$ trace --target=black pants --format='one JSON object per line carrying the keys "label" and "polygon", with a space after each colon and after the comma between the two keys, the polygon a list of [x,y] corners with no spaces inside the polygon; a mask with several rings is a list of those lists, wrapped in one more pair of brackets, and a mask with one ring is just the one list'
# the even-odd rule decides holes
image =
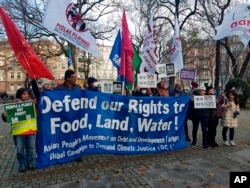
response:
{"label": "black pants", "polygon": [[232,140],[234,139],[234,128],[223,127],[222,133],[223,141],[226,141],[227,139],[227,132],[229,128],[229,139]]}
{"label": "black pants", "polygon": [[215,144],[216,142],[215,140],[217,131],[216,130],[219,123],[219,119],[221,118],[215,117],[210,117],[208,121],[208,128],[207,137],[208,145],[212,145],[211,146]]}
{"label": "black pants", "polygon": [[188,121],[187,117],[184,123],[184,124],[185,138],[188,139],[189,137],[188,130],[188,126],[187,121]]}
{"label": "black pants", "polygon": [[195,145],[197,141],[197,134],[199,126],[199,122],[201,124],[202,132],[202,143],[205,148],[207,145],[207,133],[208,119],[210,118],[206,117],[195,117],[195,119],[194,117],[192,121],[193,123],[193,127],[192,134],[193,140],[192,144]]}

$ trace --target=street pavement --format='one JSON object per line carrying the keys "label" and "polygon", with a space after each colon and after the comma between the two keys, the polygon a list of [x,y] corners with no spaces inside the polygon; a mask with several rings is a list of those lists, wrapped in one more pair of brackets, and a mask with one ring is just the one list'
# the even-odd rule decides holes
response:
{"label": "street pavement", "polygon": [[[189,146],[185,149],[157,154],[135,155],[109,155],[105,154],[87,155],[82,157],[82,162],[75,161],[42,169],[37,169],[23,173],[18,172],[18,164],[16,158],[15,148],[10,133],[10,129],[8,125],[0,120],[0,186],[5,188],[12,187],[22,188],[35,187],[58,188],[156,188],[229,188],[230,172],[250,172],[250,109],[241,109],[241,113],[239,117],[239,126],[235,131],[235,138],[236,146],[226,146],[222,145],[221,126],[217,128],[217,142],[221,145],[215,148],[203,149],[201,143],[201,129],[199,126],[198,142],[198,146],[194,148]],[[188,121],[189,127],[189,132],[191,137],[192,124]],[[0,108],[1,113],[3,108],[1,103]]]}

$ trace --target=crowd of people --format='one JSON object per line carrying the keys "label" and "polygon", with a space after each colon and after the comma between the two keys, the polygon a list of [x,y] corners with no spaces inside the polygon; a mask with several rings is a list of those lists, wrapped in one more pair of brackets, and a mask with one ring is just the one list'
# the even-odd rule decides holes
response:
{"label": "crowd of people", "polygon": [[[239,102],[237,91],[235,89],[231,89],[225,96],[220,95],[216,95],[216,104],[216,108],[200,108],[198,109],[194,108],[195,96],[215,95],[216,94],[215,89],[211,86],[207,87],[201,86],[199,88],[197,83],[191,82],[192,87],[190,93],[188,93],[184,90],[184,86],[181,80],[176,81],[173,89],[169,90],[164,80],[160,80],[157,85],[157,88],[151,89],[141,88],[137,86],[132,93],[133,96],[146,97],[152,96],[167,97],[172,97],[170,96],[178,97],[192,95],[187,115],[184,123],[185,137],[187,142],[192,141],[191,146],[196,148],[197,140],[197,134],[199,126],[201,124],[202,138],[202,144],[204,149],[208,149],[210,147],[217,147],[218,145],[215,140],[217,131],[216,130],[220,122],[223,127],[222,134],[223,144],[228,146],[237,144],[234,141],[234,130],[238,125],[238,120],[237,118],[240,113]],[[17,158],[19,165],[19,171],[22,172],[35,169],[35,141],[35,137],[37,130],[36,119],[32,119],[16,123],[11,124],[13,138],[17,153]],[[16,95],[17,102],[32,100],[35,104],[39,99],[40,92],[44,90],[73,90],[84,89],[97,92],[100,91],[98,80],[90,76],[82,88],[79,84],[76,84],[77,76],[74,71],[69,69],[65,72],[64,81],[63,83],[53,88],[52,87],[51,83],[46,81],[41,84],[41,88],[39,89],[36,79],[32,81],[33,96],[29,89],[21,88],[17,90]],[[192,138],[189,137],[188,124],[188,119],[192,121]],[[6,122],[6,116],[8,115],[5,111],[2,115],[2,119]],[[83,159],[80,158],[75,161],[79,162]],[[229,141],[227,137],[227,132],[229,132]]]}

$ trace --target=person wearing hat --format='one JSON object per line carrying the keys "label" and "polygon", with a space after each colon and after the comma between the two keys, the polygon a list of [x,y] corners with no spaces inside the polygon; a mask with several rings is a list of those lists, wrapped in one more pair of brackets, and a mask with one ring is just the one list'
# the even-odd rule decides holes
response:
{"label": "person wearing hat", "polygon": [[42,82],[41,87],[42,90],[51,90],[52,88],[51,82],[47,81],[43,81],[45,82]]}
{"label": "person wearing hat", "polygon": [[198,83],[197,83],[193,80],[191,83],[191,88],[189,92],[189,95],[197,94],[196,93],[198,87]]}
{"label": "person wearing hat", "polygon": [[[206,108],[200,108],[198,109],[194,108],[193,111],[193,116],[192,121],[193,125],[192,136],[193,140],[191,145],[193,146],[191,147],[195,147],[197,142],[197,134],[199,126],[199,124],[201,124],[202,132],[202,144],[204,149],[208,149],[209,148],[207,144],[207,135],[208,121],[209,117],[210,109]],[[206,88],[205,86],[201,86],[197,88],[197,93],[196,95],[202,96],[206,95]],[[194,98],[191,99],[191,104],[189,105],[194,105]]]}
{"label": "person wearing hat", "polygon": [[99,91],[97,79],[96,79],[93,77],[89,77],[88,80],[88,90],[97,92],[98,91]]}

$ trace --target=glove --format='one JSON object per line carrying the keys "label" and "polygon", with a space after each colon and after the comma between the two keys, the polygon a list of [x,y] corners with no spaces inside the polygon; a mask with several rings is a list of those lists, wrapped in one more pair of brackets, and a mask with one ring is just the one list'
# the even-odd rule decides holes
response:
{"label": "glove", "polygon": [[233,111],[233,118],[238,118],[236,117],[241,114],[240,113],[239,111],[235,111],[234,113]]}

